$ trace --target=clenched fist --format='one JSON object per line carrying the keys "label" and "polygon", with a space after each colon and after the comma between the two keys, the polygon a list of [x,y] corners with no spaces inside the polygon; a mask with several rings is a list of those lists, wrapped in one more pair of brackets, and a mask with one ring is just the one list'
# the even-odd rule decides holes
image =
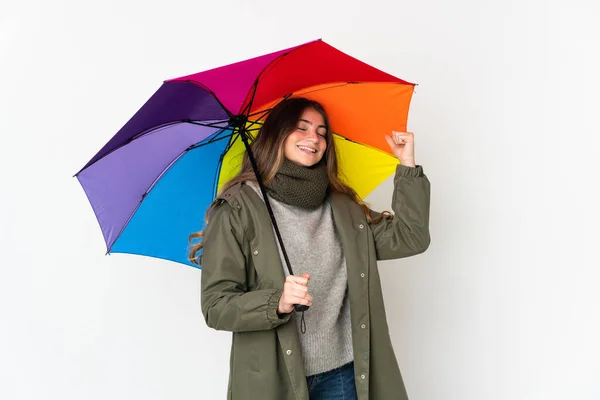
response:
{"label": "clenched fist", "polygon": [[415,167],[415,163],[414,136],[413,132],[401,132],[393,131],[392,136],[386,135],[385,137],[391,150],[404,166]]}
{"label": "clenched fist", "polygon": [[297,276],[291,275],[287,276],[284,286],[282,295],[279,302],[278,311],[279,314],[284,314],[292,312],[295,304],[311,306],[312,304],[312,296],[308,292],[308,282],[311,276],[307,273],[305,273],[301,276]]}

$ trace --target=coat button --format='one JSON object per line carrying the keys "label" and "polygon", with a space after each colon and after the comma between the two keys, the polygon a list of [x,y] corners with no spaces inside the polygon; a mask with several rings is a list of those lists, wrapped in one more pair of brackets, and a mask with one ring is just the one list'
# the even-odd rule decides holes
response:
{"label": "coat button", "polygon": [[254,254],[255,256],[259,254],[258,250],[256,250],[253,252],[253,256]]}
{"label": "coat button", "polygon": [[292,353],[292,351],[291,350],[287,350],[286,353],[287,355],[291,355]]}
{"label": "coat button", "polygon": [[361,273],[360,275],[363,279],[365,277],[365,273]]}
{"label": "coat button", "polygon": [[364,380],[366,377],[363,373],[360,377],[362,377],[360,378]]}
{"label": "coat button", "polygon": [[243,207],[240,205],[238,205],[237,208],[240,209]]}
{"label": "coat button", "polygon": [[361,326],[362,329],[365,329],[366,327],[365,323],[364,325],[363,323]]}
{"label": "coat button", "polygon": [[363,223],[362,225],[361,223],[359,226],[359,230],[360,228],[362,230],[364,227]]}

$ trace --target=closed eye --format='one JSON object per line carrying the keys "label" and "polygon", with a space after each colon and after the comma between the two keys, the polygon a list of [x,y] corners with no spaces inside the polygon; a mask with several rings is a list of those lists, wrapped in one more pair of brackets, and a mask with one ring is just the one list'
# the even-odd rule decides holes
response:
{"label": "closed eye", "polygon": [[[326,140],[327,138],[327,133],[325,132],[326,133],[317,132],[317,135],[321,137]],[[296,128],[299,131],[303,132],[307,132],[308,130],[308,128],[300,126]]]}

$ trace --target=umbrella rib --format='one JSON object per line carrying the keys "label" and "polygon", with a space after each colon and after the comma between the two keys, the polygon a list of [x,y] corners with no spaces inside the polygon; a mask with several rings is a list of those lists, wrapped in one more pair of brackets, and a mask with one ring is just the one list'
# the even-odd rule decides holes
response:
{"label": "umbrella rib", "polygon": [[[320,87],[317,89],[309,90],[311,91],[302,92],[302,88],[298,91],[289,93],[281,97],[277,102],[278,103],[292,96],[297,93],[306,94],[330,89],[350,85],[366,83],[374,83],[372,82],[364,82],[350,81],[348,82],[340,82],[332,83],[328,86],[324,87]],[[253,116],[257,115],[262,114],[260,118],[261,118],[268,114],[273,108],[269,108],[248,115]],[[254,93],[253,95],[252,101],[248,104],[251,105],[254,98]]]}
{"label": "umbrella rib", "polygon": [[201,126],[217,128],[226,128],[226,126],[222,126],[222,124],[229,124],[229,119],[225,120],[219,120],[213,121],[209,123],[205,123],[188,119],[183,119],[185,120],[180,120],[180,122],[188,123]]}
{"label": "umbrella rib", "polygon": [[[232,133],[225,136],[221,136],[221,137],[215,139],[215,138],[209,140],[205,142],[201,142],[193,145],[191,145],[184,151],[194,150],[192,149],[200,148],[213,143],[232,137],[235,133]],[[218,133],[220,134],[222,131]]]}
{"label": "umbrella rib", "polygon": [[322,87],[315,89],[309,91],[303,92],[300,90],[296,92],[292,92],[291,96],[295,93],[300,92],[304,94],[312,93],[320,91],[349,85],[354,84],[359,84],[362,82],[343,82],[339,83],[331,83],[330,86]]}
{"label": "umbrella rib", "polygon": [[253,85],[252,93],[251,97],[241,114],[245,114],[248,119],[251,110],[252,104],[253,104],[256,93],[258,86],[260,75],[255,81]]}
{"label": "umbrella rib", "polygon": [[205,124],[199,123],[195,121],[189,120],[176,120],[178,121],[173,121],[154,126],[143,131],[129,138],[122,144],[112,149],[97,160],[93,163],[89,165],[72,176],[76,177],[82,172],[95,164],[99,161],[109,156],[109,155],[134,141],[151,134],[157,133],[168,127],[181,123],[191,123],[197,125],[214,128],[226,129],[221,126],[212,124],[227,123],[229,120],[219,120],[215,121],[211,124]]}
{"label": "umbrella rib", "polygon": [[[129,216],[127,220],[120,230],[118,234],[115,238],[111,246],[107,250],[107,255],[111,250],[112,248],[124,231],[129,224],[131,220],[136,213],[146,197],[155,186],[158,181],[189,151],[224,139],[230,138],[233,135],[227,135],[215,140],[210,140],[207,142],[200,145],[193,145],[189,146],[180,153],[175,159],[170,162],[152,182],[142,195],[141,198],[136,206]],[[218,136],[222,131],[222,130],[217,133]]]}
{"label": "umbrella rib", "polygon": [[[272,109],[273,108],[269,108],[264,110],[263,110],[255,112],[256,113],[249,114],[249,117],[255,117],[258,115],[260,115],[255,122],[262,125],[262,123],[257,120],[259,120],[268,114]],[[254,123],[254,120],[253,121]]]}
{"label": "umbrella rib", "polygon": [[233,136],[234,133],[233,132],[229,134],[222,136],[219,135],[229,129],[223,129],[215,135],[210,138],[204,145],[210,144],[227,138]]}
{"label": "umbrella rib", "polygon": [[225,106],[218,97],[211,89],[201,82],[189,79],[182,81],[185,82],[190,83],[198,86],[210,93],[213,97],[219,104],[224,111],[226,112],[229,117],[233,117],[233,113],[225,107]]}
{"label": "umbrella rib", "polygon": [[[213,143],[217,141],[218,141],[227,137],[228,136],[221,136],[221,134],[227,130],[223,129],[221,130],[215,134],[211,135],[211,137],[204,143],[207,144]],[[199,144],[197,143],[193,145],[192,146]],[[204,142],[199,142],[199,143],[203,143]]]}
{"label": "umbrella rib", "polygon": [[[278,64],[287,56],[291,53],[311,43],[307,43],[296,47],[282,54],[265,66],[259,74],[254,83],[254,88],[252,96],[252,100],[247,103],[249,108],[253,102],[254,96],[256,92],[256,89],[261,80],[263,80],[276,66]],[[248,95],[245,96],[244,103],[248,99]]]}
{"label": "umbrella rib", "polygon": [[217,171],[215,172],[215,176],[213,184],[213,198],[216,198],[218,190],[218,179],[220,175],[223,163],[224,158],[227,153],[232,147],[235,142],[239,136],[234,133],[228,137],[231,139],[222,153],[219,160]]}
{"label": "umbrella rib", "polygon": [[268,64],[259,75],[257,79],[257,83],[258,83],[266,77],[283,59],[295,49],[285,53],[280,56],[275,60]]}
{"label": "umbrella rib", "polygon": [[109,253],[114,245],[118,240],[130,222],[133,217],[137,212],[144,200],[152,189],[164,174],[178,161],[185,155],[189,148],[189,147],[183,151],[163,169],[159,175],[155,178],[146,191],[142,194],[141,198],[136,206],[129,216],[127,220],[123,225],[120,230],[118,234],[115,238],[111,246],[107,249],[107,254]]}
{"label": "umbrella rib", "polygon": [[293,52],[297,50],[313,43],[315,42],[310,42],[312,43],[306,43],[302,45],[296,47],[282,54],[274,60],[269,63],[259,74],[256,82],[259,83],[259,81],[265,78],[276,66],[278,64],[287,56]]}
{"label": "umbrella rib", "polygon": [[[328,86],[318,85],[322,87],[307,91],[302,91],[303,89],[289,93],[283,96],[277,100],[277,104],[278,103],[296,94],[301,94],[301,95],[327,90],[334,88],[350,85],[370,84],[378,82],[374,82],[349,81],[347,82],[341,82],[331,83],[330,82]],[[264,113],[266,114],[272,110],[272,108],[271,108],[255,112],[253,115]],[[405,86],[408,84],[400,82],[392,82],[391,83],[400,85]],[[410,90],[413,85],[406,90]],[[382,82],[385,83],[390,83],[390,82]]]}
{"label": "umbrella rib", "polygon": [[225,154],[231,149],[235,142],[239,137],[239,135],[233,134],[229,137],[232,138],[232,139],[223,152],[221,157],[223,157],[220,159],[224,159]]}

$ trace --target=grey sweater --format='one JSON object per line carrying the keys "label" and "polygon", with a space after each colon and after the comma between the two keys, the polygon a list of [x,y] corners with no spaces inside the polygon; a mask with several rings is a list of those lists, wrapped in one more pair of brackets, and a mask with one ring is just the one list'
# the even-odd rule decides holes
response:
{"label": "grey sweater", "polygon": [[[295,316],[302,349],[306,376],[312,375],[331,370],[343,365],[353,360],[349,297],[347,291],[347,271],[341,243],[334,222],[330,203],[326,200],[317,210],[307,210],[280,202],[269,196],[269,200],[280,231],[285,248],[295,275],[310,273],[308,292],[313,298],[313,304],[305,313],[306,331],[303,335],[300,331],[301,314]],[[246,182],[255,190],[262,199],[262,195],[257,184],[250,182]],[[289,274],[280,248],[280,255],[285,275]]]}

